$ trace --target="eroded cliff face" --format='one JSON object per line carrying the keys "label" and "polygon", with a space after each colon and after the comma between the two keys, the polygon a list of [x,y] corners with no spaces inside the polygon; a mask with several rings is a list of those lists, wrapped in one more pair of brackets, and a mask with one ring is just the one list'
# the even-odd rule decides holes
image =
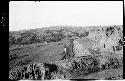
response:
{"label": "eroded cliff face", "polygon": [[[95,32],[90,33],[88,37],[86,37],[90,39],[85,43],[83,43],[81,44],[84,48],[84,46],[91,45],[90,47],[95,50],[99,50],[103,52],[104,51],[112,52],[117,53],[122,53],[123,51],[122,46],[123,45],[119,43],[121,42],[122,44],[123,38],[123,34],[121,34],[122,32],[122,27],[115,27],[111,26],[112,29],[113,29],[115,30],[110,30],[106,31],[106,30],[111,27],[104,27],[103,30],[102,30]],[[91,42],[87,42],[90,40],[91,40]],[[86,41],[81,41],[81,42],[85,42]],[[80,41],[79,43],[80,45]]]}
{"label": "eroded cliff face", "polygon": [[77,56],[81,56],[88,55],[90,54],[88,50],[88,48],[92,47],[94,44],[96,42],[88,38],[80,38],[76,40],[74,40],[74,49],[76,58]]}

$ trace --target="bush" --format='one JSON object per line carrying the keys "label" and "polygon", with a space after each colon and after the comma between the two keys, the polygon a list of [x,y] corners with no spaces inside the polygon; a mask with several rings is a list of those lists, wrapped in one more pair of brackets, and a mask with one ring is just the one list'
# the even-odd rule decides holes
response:
{"label": "bush", "polygon": [[104,63],[106,64],[102,64],[101,67],[102,70],[111,69],[117,69],[123,66],[123,59],[121,58],[122,59],[115,57],[117,58],[114,57],[110,57],[112,58],[108,58],[107,60],[108,61]]}
{"label": "bush", "polygon": [[106,27],[105,32],[106,36],[109,37],[114,33],[115,33],[115,28],[113,27]]}
{"label": "bush", "polygon": [[53,78],[57,76],[55,75],[60,76],[62,75],[58,74],[58,66],[54,65],[56,64],[44,63],[36,63],[32,64],[25,66],[20,69],[16,69],[14,70],[9,73],[9,79],[16,80],[26,79],[35,80],[49,80],[53,79],[55,79]]}
{"label": "bush", "polygon": [[23,67],[20,69],[16,69],[13,71],[11,71],[9,75],[10,79],[17,80],[25,79],[38,80],[44,79],[44,65],[41,63],[37,63],[39,64],[31,64],[27,66]]}
{"label": "bush", "polygon": [[80,75],[85,76],[95,72],[100,71],[99,66],[98,68],[99,62],[96,60],[97,59],[91,56],[84,56],[82,57],[78,57],[78,58],[74,60],[73,59],[71,63],[72,65],[70,69],[69,67],[70,72],[74,74],[72,75],[78,76],[82,76]]}

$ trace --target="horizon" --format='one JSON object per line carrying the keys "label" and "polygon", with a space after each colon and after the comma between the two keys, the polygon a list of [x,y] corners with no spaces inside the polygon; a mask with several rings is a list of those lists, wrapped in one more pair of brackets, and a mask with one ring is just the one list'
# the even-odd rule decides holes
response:
{"label": "horizon", "polygon": [[82,28],[80,27],[85,28],[89,27],[91,29],[90,27],[103,27],[116,26],[124,26],[122,25],[108,25],[96,26],[90,26],[92,25],[88,26],[71,26],[65,25],[67,26],[63,25],[65,26],[60,25],[58,26],[54,26],[42,27],[40,28],[39,26],[39,28],[27,29],[18,30],[12,31],[9,30],[9,32],[13,32],[26,31],[33,30],[44,29],[48,29],[54,27],[59,27],[59,28],[63,27],[67,27],[68,29],[68,27],[73,28]]}

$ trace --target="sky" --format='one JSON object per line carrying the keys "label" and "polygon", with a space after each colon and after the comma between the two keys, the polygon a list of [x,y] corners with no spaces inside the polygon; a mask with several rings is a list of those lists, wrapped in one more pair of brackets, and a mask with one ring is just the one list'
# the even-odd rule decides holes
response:
{"label": "sky", "polygon": [[40,1],[34,2],[36,1],[10,1],[9,6],[9,31],[15,31],[39,28],[53,26],[65,25],[72,26],[96,26],[113,25],[123,25],[123,2],[121,1]]}

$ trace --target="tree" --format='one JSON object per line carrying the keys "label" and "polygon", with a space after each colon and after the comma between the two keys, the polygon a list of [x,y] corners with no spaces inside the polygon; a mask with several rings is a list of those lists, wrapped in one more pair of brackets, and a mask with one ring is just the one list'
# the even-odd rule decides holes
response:
{"label": "tree", "polygon": [[16,44],[16,40],[14,36],[9,36],[9,47]]}

